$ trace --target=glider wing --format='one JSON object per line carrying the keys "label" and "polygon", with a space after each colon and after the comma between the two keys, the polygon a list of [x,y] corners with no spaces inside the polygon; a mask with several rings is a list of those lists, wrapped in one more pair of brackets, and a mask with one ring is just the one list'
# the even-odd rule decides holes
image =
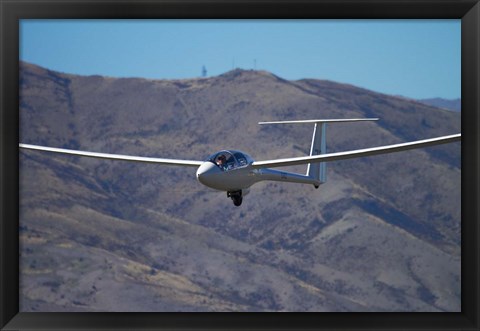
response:
{"label": "glider wing", "polygon": [[435,138],[391,145],[380,146],[371,148],[332,153],[310,156],[272,160],[260,161],[256,161],[252,163],[253,168],[268,168],[290,166],[310,163],[335,161],[354,158],[377,155],[390,153],[425,147],[454,142],[461,140],[461,134],[453,134],[455,135],[444,136]]}
{"label": "glider wing", "polygon": [[146,157],[123,155],[92,152],[83,151],[49,147],[34,145],[24,144],[20,143],[19,146],[21,148],[35,150],[66,154],[89,157],[98,158],[131,161],[153,163],[171,165],[184,166],[197,167],[201,165],[204,161],[169,159]]}

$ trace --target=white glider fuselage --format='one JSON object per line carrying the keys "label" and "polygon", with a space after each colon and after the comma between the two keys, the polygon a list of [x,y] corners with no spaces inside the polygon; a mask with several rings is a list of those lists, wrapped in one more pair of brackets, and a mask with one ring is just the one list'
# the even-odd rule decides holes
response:
{"label": "white glider fuselage", "polygon": [[199,182],[208,187],[218,190],[230,192],[235,191],[242,191],[246,190],[255,183],[266,180],[308,184],[312,184],[318,187],[322,183],[310,176],[265,168],[257,169],[252,166],[253,159],[243,153],[243,155],[247,156],[250,162],[242,166],[234,167],[230,169],[225,169],[214,162],[210,161],[206,161],[197,169],[196,176]]}
{"label": "white glider fuselage", "polygon": [[243,167],[230,170],[224,170],[216,164],[210,161],[206,161],[197,169],[196,176],[200,183],[206,186],[217,190],[226,191],[236,191],[245,189],[257,182],[250,165],[247,165]]}

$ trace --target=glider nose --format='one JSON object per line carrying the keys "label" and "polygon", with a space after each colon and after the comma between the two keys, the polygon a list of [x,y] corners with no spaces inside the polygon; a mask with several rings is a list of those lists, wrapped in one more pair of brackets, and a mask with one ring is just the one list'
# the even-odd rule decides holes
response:
{"label": "glider nose", "polygon": [[214,179],[213,177],[217,174],[221,173],[222,172],[220,168],[216,165],[214,163],[207,161],[209,162],[204,162],[198,169],[196,175],[199,182],[207,186],[211,186],[212,182]]}

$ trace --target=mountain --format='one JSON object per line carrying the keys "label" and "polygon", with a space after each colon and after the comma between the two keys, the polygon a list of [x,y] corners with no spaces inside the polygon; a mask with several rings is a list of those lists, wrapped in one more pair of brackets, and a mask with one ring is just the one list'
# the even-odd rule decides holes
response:
{"label": "mountain", "polygon": [[455,99],[433,98],[429,98],[431,99],[422,99],[418,100],[419,102],[439,108],[460,112],[461,110],[461,99],[459,98]]}
{"label": "mountain", "polygon": [[[317,191],[311,185],[265,182],[254,185],[240,207],[235,207],[225,193],[211,190],[196,182],[195,169],[70,156],[24,150],[20,151],[20,311],[460,311],[460,221],[460,142],[406,152],[328,163],[327,180]],[[178,80],[156,80],[74,75],[56,72],[23,62],[20,67],[20,141],[24,143],[118,154],[200,160],[219,150],[232,148],[244,151],[259,160],[307,155],[313,129],[311,125],[259,126],[257,122],[267,120],[380,117],[378,122],[331,124],[327,131],[327,150],[333,152],[417,140],[460,132],[460,114],[352,86],[329,81],[309,79],[288,81],[266,71],[234,70],[215,77]],[[307,167],[297,166],[287,170],[304,173]]]}

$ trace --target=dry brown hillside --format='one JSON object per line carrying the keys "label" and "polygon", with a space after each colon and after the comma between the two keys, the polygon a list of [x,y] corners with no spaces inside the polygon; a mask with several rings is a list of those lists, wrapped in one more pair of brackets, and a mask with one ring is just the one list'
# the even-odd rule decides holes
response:
{"label": "dry brown hillside", "polygon": [[[20,151],[21,311],[460,311],[460,142],[407,152],[329,163],[327,172],[328,182],[316,190],[311,186],[270,182],[255,184],[240,207],[235,207],[224,193],[207,189],[195,180],[195,169],[93,159],[31,151]],[[289,81],[263,71],[235,70],[216,77],[182,80],[156,80],[69,75],[22,63],[20,74],[20,142],[108,153],[201,160],[215,151],[230,148],[241,150],[259,160],[307,155],[313,130],[310,125],[259,126],[258,121],[323,118],[380,117],[378,122],[337,124],[328,126],[328,151],[339,151],[427,138],[460,132],[460,114],[344,84],[312,79]],[[305,172],[303,165],[287,170]]]}

